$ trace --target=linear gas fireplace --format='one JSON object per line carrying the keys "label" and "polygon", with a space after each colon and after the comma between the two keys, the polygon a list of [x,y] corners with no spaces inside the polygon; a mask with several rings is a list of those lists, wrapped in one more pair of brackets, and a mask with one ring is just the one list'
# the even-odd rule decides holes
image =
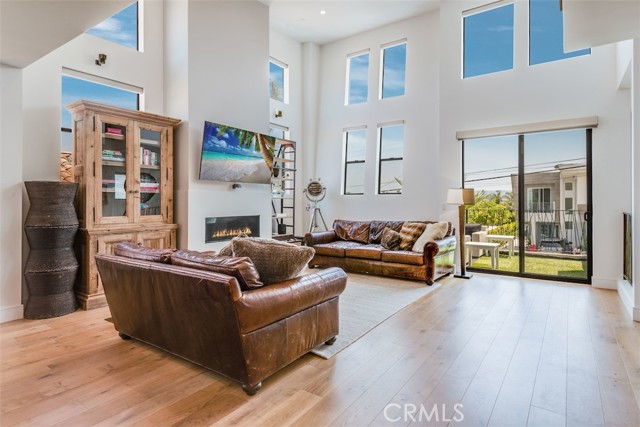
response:
{"label": "linear gas fireplace", "polygon": [[240,235],[246,235],[250,237],[260,237],[260,217],[256,215],[254,216],[240,216],[218,217],[210,217],[205,219],[205,243],[210,243],[228,240]]}

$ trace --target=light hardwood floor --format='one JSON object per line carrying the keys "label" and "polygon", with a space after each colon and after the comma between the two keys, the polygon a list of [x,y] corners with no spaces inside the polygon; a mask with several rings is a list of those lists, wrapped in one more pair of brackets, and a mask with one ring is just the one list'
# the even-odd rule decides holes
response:
{"label": "light hardwood floor", "polygon": [[631,321],[615,291],[598,290],[583,286],[477,275],[471,280],[445,279],[439,292],[402,310],[329,361],[309,354],[264,382],[258,394],[249,398],[236,383],[137,341],[122,341],[108,321],[108,308],[78,312],[57,319],[16,321],[0,325],[1,364],[0,377],[1,425],[56,426],[198,426],[202,425],[291,426],[414,426],[418,425],[513,426],[640,426],[640,324]]}

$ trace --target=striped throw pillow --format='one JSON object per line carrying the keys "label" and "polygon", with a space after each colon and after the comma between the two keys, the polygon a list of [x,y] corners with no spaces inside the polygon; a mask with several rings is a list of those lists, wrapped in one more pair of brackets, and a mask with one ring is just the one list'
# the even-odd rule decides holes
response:
{"label": "striped throw pillow", "polygon": [[426,223],[414,222],[405,222],[402,227],[400,231],[400,250],[411,251],[416,240],[421,236],[424,231],[426,227]]}

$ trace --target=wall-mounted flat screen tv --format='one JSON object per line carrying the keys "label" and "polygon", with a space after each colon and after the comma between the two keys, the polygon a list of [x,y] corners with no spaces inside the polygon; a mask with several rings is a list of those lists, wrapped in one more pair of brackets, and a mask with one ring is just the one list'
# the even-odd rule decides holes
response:
{"label": "wall-mounted flat screen tv", "polygon": [[204,128],[199,179],[206,180],[245,183],[260,183],[269,184],[271,180],[271,172],[273,161],[275,138],[270,136],[225,125],[205,121]]}

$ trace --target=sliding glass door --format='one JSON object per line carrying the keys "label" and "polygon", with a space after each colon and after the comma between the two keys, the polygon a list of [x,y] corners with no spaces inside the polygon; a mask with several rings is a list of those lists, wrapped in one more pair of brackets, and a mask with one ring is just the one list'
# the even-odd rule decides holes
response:
{"label": "sliding glass door", "polygon": [[466,244],[466,261],[470,270],[590,283],[591,273],[591,228],[590,224],[591,206],[591,179],[590,175],[591,129],[569,130],[473,139],[463,141],[464,186],[475,190],[476,204],[467,209]]}

